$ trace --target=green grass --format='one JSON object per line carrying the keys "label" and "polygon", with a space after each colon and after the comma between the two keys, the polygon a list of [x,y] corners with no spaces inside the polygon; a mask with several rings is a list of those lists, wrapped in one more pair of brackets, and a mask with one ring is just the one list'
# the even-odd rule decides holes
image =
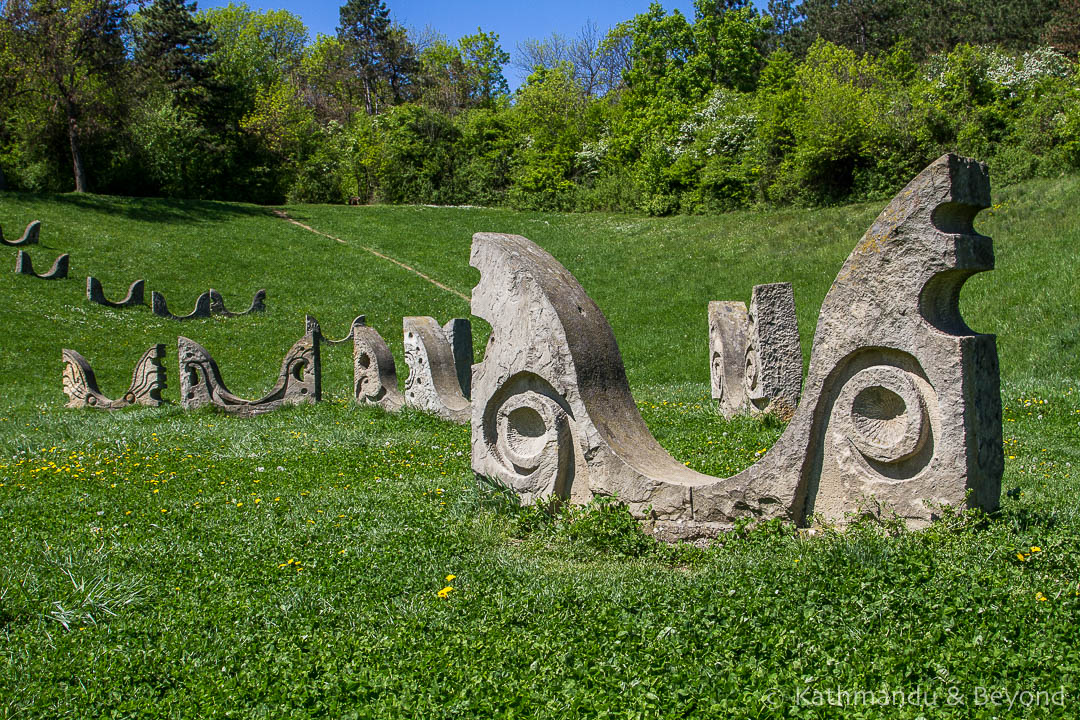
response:
{"label": "green grass", "polygon": [[[475,482],[469,468],[469,431],[413,412],[392,415],[351,405],[349,347],[324,349],[324,403],[246,420],[167,407],[103,413],[64,410],[59,349],[73,347],[90,360],[106,395],[120,395],[140,354],[152,342],[168,343],[169,400],[177,401],[175,337],[182,333],[209,348],[233,392],[252,398],[271,388],[281,359],[312,313],[331,337],[344,335],[353,316],[364,313],[391,345],[403,376],[402,315],[468,316],[467,303],[362,250],[364,245],[389,254],[467,295],[479,276],[468,264],[469,237],[476,231],[516,232],[539,242],[574,273],[612,321],[644,419],[671,454],[705,472],[724,476],[750,465],[783,431],[776,423],[718,418],[708,398],[705,303],[712,299],[748,299],[752,283],[793,281],[806,355],[818,308],[839,267],[880,208],[876,205],[663,219],[416,207],[289,207],[293,217],[348,242],[342,245],[274,218],[264,208],[220,203],[0,194],[0,224],[14,237],[31,218],[43,220],[42,245],[29,249],[39,269],[69,251],[73,278],[52,283],[0,272],[0,536],[0,717],[621,717],[1071,717],[1080,709],[1080,445],[1080,326],[1075,278],[1080,274],[1080,178],[1067,178],[1006,188],[976,225],[995,240],[999,269],[973,278],[961,297],[966,320],[979,331],[997,333],[1002,366],[1007,461],[1001,511],[990,518],[953,517],[920,534],[867,525],[809,536],[775,524],[732,534],[708,549],[656,544],[616,507],[598,505],[550,517]],[[154,317],[147,308],[111,311],[84,300],[85,275],[100,277],[111,299],[141,276],[181,314],[211,285],[237,310],[262,286],[269,290],[265,315],[177,323]],[[836,690],[921,692],[921,705],[821,706]],[[993,691],[1061,693],[1064,709],[1033,695],[990,698]],[[474,321],[478,354],[488,328]]]}

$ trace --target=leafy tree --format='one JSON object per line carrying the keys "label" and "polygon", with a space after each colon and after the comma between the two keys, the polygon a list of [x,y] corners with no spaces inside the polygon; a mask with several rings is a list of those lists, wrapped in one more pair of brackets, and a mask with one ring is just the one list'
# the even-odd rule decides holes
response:
{"label": "leafy tree", "polygon": [[37,101],[38,121],[54,108],[59,111],[65,124],[76,192],[85,192],[88,187],[88,175],[83,148],[86,136],[94,125],[109,126],[114,122],[110,115],[120,101],[118,86],[125,60],[123,38],[128,18],[124,4],[119,0],[76,0],[72,2],[53,0],[8,0],[0,19],[6,27],[10,54],[16,60],[12,68],[16,85],[25,93]]}
{"label": "leafy tree", "polygon": [[465,36],[458,40],[468,86],[467,95],[474,107],[492,108],[498,99],[508,95],[508,85],[501,69],[510,61],[510,56],[498,45],[498,35],[493,32],[485,32],[479,27],[476,34]]}
{"label": "leafy tree", "polygon": [[160,82],[171,92],[178,93],[187,99],[204,86],[210,75],[208,60],[213,50],[213,38],[205,22],[196,16],[196,3],[183,0],[156,0],[135,17],[134,50],[135,67],[143,79]]}
{"label": "leafy tree", "polygon": [[337,36],[346,50],[346,54],[361,86],[365,109],[370,116],[380,111],[380,93],[387,94],[391,103],[397,104],[406,98],[406,90],[419,66],[415,51],[404,28],[392,24],[387,7],[382,0],[348,0],[340,9],[340,23]]}

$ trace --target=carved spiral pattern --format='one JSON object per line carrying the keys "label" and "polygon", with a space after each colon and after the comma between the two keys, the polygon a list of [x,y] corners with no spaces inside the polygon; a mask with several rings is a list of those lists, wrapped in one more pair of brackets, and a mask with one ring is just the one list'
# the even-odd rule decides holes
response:
{"label": "carved spiral pattern", "polygon": [[898,464],[913,458],[923,450],[931,434],[930,423],[924,393],[931,391],[921,387],[918,377],[896,366],[880,365],[863,369],[852,376],[839,392],[834,409],[834,418],[840,425],[839,429],[866,459],[885,464]]}
{"label": "carved spiral pattern", "polygon": [[495,429],[495,436],[487,438],[495,454],[507,472],[508,484],[520,494],[525,502],[552,496],[565,497],[569,496],[569,483],[572,479],[573,443],[569,414],[560,402],[545,391],[547,387],[537,387],[537,378],[530,382],[511,383],[510,391],[492,399],[488,412],[493,422],[486,427]]}

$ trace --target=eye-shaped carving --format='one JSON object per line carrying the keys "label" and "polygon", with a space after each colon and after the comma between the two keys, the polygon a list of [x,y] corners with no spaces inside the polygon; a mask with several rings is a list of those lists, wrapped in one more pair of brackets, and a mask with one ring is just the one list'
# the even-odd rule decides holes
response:
{"label": "eye-shaped carving", "polygon": [[930,423],[924,393],[931,391],[920,378],[898,367],[886,365],[880,365],[863,369],[853,375],[841,389],[835,403],[833,417],[839,431],[868,459],[882,464],[898,464],[915,457],[926,445],[931,435]]}
{"label": "eye-shaped carving", "polygon": [[574,454],[570,415],[553,388],[539,377],[524,375],[510,380],[500,393],[493,397],[485,413],[492,421],[485,424],[485,440],[491,452],[505,468],[511,487],[520,494],[525,503],[548,497],[568,498],[573,476]]}

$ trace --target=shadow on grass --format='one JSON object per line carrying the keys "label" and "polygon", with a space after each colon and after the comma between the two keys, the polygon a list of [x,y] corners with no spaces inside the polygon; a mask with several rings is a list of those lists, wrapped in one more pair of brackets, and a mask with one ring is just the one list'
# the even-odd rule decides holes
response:
{"label": "shadow on grass", "polygon": [[221,222],[232,218],[269,216],[272,208],[207,200],[196,200],[107,196],[69,193],[56,195],[36,195],[35,198],[57,202],[84,211],[96,212],[108,216],[122,216],[129,219],[150,223],[201,222]]}

